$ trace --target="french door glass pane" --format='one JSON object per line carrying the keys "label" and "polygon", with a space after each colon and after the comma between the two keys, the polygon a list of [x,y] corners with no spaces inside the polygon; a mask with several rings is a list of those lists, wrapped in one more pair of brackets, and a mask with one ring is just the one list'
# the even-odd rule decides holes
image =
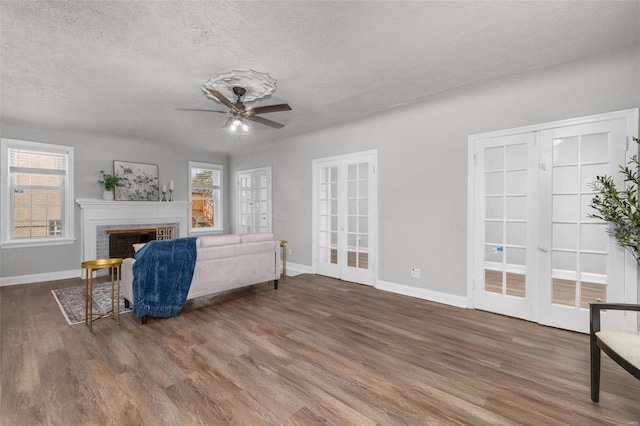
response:
{"label": "french door glass pane", "polygon": [[485,171],[499,171],[503,170],[504,166],[504,147],[494,147],[485,149]]}
{"label": "french door glass pane", "polygon": [[606,292],[607,288],[606,284],[588,283],[590,282],[581,282],[581,294],[580,307],[584,309],[589,309],[589,303],[594,302],[599,302],[606,301]]}
{"label": "french door glass pane", "polygon": [[554,139],[553,142],[553,166],[575,164],[578,162],[578,137],[566,137],[568,138]]}
{"label": "french door glass pane", "polygon": [[574,195],[552,195],[552,218],[553,222],[568,221],[576,221],[578,218],[578,212],[579,208],[578,201],[578,196]]}
{"label": "french door glass pane", "polygon": [[527,191],[526,183],[527,175],[527,171],[506,171],[506,193],[509,195],[526,195]]}
{"label": "french door glass pane", "polygon": [[494,268],[500,266],[501,268],[503,261],[503,254],[504,250],[503,247],[487,244],[485,246],[485,263],[491,263]]}
{"label": "french door glass pane", "polygon": [[506,273],[506,294],[512,296],[523,298],[525,297],[525,282],[526,276],[522,274],[512,273]]}
{"label": "french door glass pane", "polygon": [[526,265],[526,249],[522,248],[508,247],[506,249],[506,261],[508,269],[513,269],[524,270],[524,266]]}
{"label": "french door glass pane", "polygon": [[602,278],[606,277],[607,269],[607,254],[581,253],[581,258],[582,262],[581,272],[586,273],[600,275],[602,276]]}
{"label": "french door glass pane", "polygon": [[575,306],[575,296],[577,289],[577,285],[576,281],[572,280],[560,279],[552,278],[552,303],[557,304],[569,306]]}
{"label": "french door glass pane", "polygon": [[577,242],[578,228],[577,224],[565,223],[552,223],[552,235],[553,245],[555,249],[576,250],[577,248]]}
{"label": "french door glass pane", "polygon": [[581,140],[581,163],[600,162],[608,162],[609,160],[608,133],[600,133],[598,134],[582,135]]}
{"label": "french door glass pane", "polygon": [[602,224],[598,223],[590,224],[592,223],[586,223],[581,225],[580,236],[580,246],[582,250],[598,251],[606,253],[608,249],[609,237],[606,231],[608,226],[607,224],[603,223]]}
{"label": "french door glass pane", "polygon": [[520,222],[506,222],[506,244],[509,245],[526,246],[526,223]]}
{"label": "french door glass pane", "polygon": [[504,172],[490,172],[485,174],[485,195],[502,195],[504,191]]}
{"label": "french door glass pane", "polygon": [[554,271],[553,275],[558,276],[566,276],[570,275],[575,280],[576,272],[575,274],[576,268],[577,256],[576,252],[568,251],[562,251],[554,250],[552,253],[552,270]]}
{"label": "french door glass pane", "polygon": [[503,271],[497,271],[493,270],[485,269],[485,291],[489,292],[498,293],[502,294],[502,289]]}
{"label": "french door glass pane", "polygon": [[578,166],[562,166],[560,167],[555,167],[553,171],[552,184],[552,191],[556,194],[571,193],[575,194],[578,190]]}
{"label": "french door glass pane", "polygon": [[358,201],[358,210],[359,214],[364,215],[368,215],[368,197],[361,197]]}
{"label": "french door glass pane", "polygon": [[494,221],[485,221],[485,242],[487,243],[501,245],[503,242],[503,221],[498,222]]}
{"label": "french door glass pane", "polygon": [[506,218],[509,220],[519,220],[523,221],[526,220],[526,196],[507,196],[506,199]]}
{"label": "french door glass pane", "polygon": [[[502,219],[503,217],[504,201],[504,197],[485,197],[485,219]],[[507,207],[507,211],[509,211],[509,207]],[[506,202],[509,203],[509,201]]]}
{"label": "french door glass pane", "polygon": [[511,170],[515,169],[526,170],[527,168],[527,149],[528,149],[526,144],[518,144],[516,145],[510,145],[506,147],[506,169]]}
{"label": "french door glass pane", "polygon": [[609,175],[609,167],[606,163],[604,164],[591,164],[582,166],[582,173],[580,185],[580,191],[584,193],[587,192],[592,193],[596,191],[591,186],[595,180],[595,176]]}

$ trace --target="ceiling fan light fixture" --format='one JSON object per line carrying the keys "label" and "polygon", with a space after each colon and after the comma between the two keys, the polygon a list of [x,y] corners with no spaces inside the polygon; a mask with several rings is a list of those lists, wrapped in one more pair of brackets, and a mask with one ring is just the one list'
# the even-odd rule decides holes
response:
{"label": "ceiling fan light fixture", "polygon": [[238,115],[235,115],[230,117],[225,121],[224,128],[228,128],[229,132],[240,135],[245,135],[251,133],[251,126],[245,118]]}

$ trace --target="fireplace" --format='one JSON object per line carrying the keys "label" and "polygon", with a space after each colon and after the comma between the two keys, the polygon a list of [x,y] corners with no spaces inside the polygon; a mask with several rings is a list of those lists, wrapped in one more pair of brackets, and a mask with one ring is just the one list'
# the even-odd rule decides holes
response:
{"label": "fireplace", "polygon": [[187,202],[149,202],[88,200],[80,199],[75,201],[81,207],[82,251],[82,261],[110,257],[109,244],[109,231],[113,234],[117,231],[147,230],[152,228],[156,233],[155,239],[164,239],[187,236],[191,204]]}

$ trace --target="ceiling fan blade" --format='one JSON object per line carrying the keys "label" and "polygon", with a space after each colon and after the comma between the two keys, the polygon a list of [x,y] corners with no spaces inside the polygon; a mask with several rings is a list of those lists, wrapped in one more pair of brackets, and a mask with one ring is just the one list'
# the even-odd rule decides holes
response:
{"label": "ceiling fan blade", "polygon": [[279,104],[275,105],[263,106],[252,108],[246,109],[246,115],[251,116],[255,114],[261,114],[273,112],[286,111],[292,110],[288,104]]}
{"label": "ceiling fan blade", "polygon": [[259,123],[277,129],[284,127],[284,125],[264,118],[263,117],[253,116],[247,116],[246,118],[257,123]]}
{"label": "ceiling fan blade", "polygon": [[227,111],[222,111],[203,109],[191,109],[181,108],[177,108],[174,110],[185,111],[196,111],[211,112],[227,114],[229,112]]}
{"label": "ceiling fan blade", "polygon": [[206,90],[219,100],[226,106],[230,109],[231,112],[236,113],[240,111],[236,106],[223,95],[219,92],[217,90],[213,89],[207,87]]}

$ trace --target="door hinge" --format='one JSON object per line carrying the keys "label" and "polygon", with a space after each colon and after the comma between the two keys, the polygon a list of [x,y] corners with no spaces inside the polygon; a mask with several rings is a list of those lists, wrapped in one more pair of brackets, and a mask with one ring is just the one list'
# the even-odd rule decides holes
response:
{"label": "door hinge", "polygon": [[624,143],[625,145],[625,151],[629,151],[629,137],[627,136],[626,135]]}
{"label": "door hinge", "polygon": [[473,163],[475,167],[477,164],[477,155],[474,154],[473,157]]}
{"label": "door hinge", "polygon": [[376,165],[372,165],[373,174],[377,173],[376,172]]}

